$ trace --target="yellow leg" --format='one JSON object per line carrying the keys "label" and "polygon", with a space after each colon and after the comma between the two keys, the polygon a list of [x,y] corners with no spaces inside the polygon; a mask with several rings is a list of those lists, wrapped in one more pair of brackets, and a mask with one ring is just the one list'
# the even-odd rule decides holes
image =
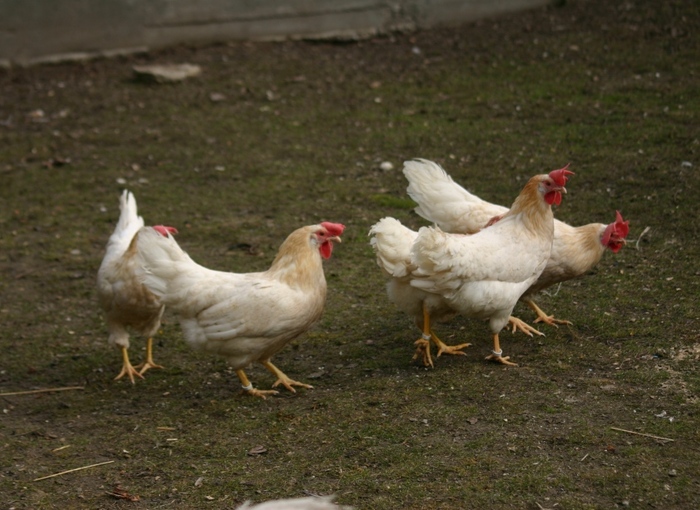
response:
{"label": "yellow leg", "polygon": [[450,346],[441,341],[433,331],[430,326],[430,315],[426,305],[423,303],[423,331],[422,338],[413,343],[417,348],[412,360],[422,357],[425,366],[434,367],[430,351],[430,339],[434,342],[438,349],[437,357],[440,357],[443,353],[455,355],[467,355],[461,349],[468,347],[472,344],[466,343]]}
{"label": "yellow leg", "polygon": [[274,388],[281,384],[291,392],[296,393],[296,392],[293,386],[297,386],[306,388],[310,389],[314,387],[313,386],[293,380],[290,378],[275,366],[268,360],[265,361],[261,361],[261,364],[267,368],[271,373],[278,378],[272,386]]}
{"label": "yellow leg", "polygon": [[245,373],[241,368],[235,371],[237,375],[242,384],[243,390],[247,395],[258,397],[266,399],[267,395],[271,395],[278,394],[278,392],[274,390],[259,390],[254,388],[252,384],[247,377]]}
{"label": "yellow leg", "polygon": [[148,338],[147,343],[147,350],[146,361],[135,367],[136,369],[140,369],[138,374],[142,375],[148,370],[152,368],[165,368],[161,365],[159,365],[154,362],[152,354],[152,338]]}
{"label": "yellow leg", "polygon": [[430,366],[432,369],[434,366],[431,355],[430,348],[431,331],[430,328],[430,318],[429,311],[423,302],[422,308],[423,314],[423,326],[422,337],[414,342],[416,349],[412,361],[421,358],[423,362],[424,366]]}
{"label": "yellow leg", "polygon": [[509,322],[512,326],[512,333],[515,333],[517,329],[531,337],[533,336],[533,333],[542,336],[546,336],[542,332],[532,327],[523,321],[516,317],[510,315]]}
{"label": "yellow leg", "polygon": [[553,315],[548,315],[533,301],[529,299],[524,299],[525,303],[536,313],[538,317],[534,322],[536,323],[541,322],[548,324],[548,325],[558,327],[557,324],[572,325],[573,323],[567,320],[555,319]]}
{"label": "yellow leg", "polygon": [[127,375],[131,381],[132,384],[136,384],[135,383],[134,375],[142,379],[143,377],[132,365],[129,359],[128,353],[128,349],[122,346],[120,349],[122,354],[123,364],[122,369],[118,375],[116,376],[114,380],[118,380]]}
{"label": "yellow leg", "polygon": [[497,332],[493,337],[494,348],[491,355],[487,356],[485,360],[489,360],[501,363],[502,364],[510,366],[517,366],[517,364],[509,361],[510,357],[502,357],[502,351],[500,347],[499,336]]}

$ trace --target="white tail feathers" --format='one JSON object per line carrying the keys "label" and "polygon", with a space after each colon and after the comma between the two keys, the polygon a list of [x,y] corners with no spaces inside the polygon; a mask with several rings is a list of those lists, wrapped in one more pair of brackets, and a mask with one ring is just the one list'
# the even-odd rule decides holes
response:
{"label": "white tail feathers", "polygon": [[507,208],[492,204],[472,194],[455,182],[437,163],[422,159],[418,159],[405,162],[403,172],[409,182],[407,189],[408,194],[418,205],[415,209],[416,213],[429,221],[433,222],[447,232],[464,233],[475,233],[485,226],[492,217],[506,212]]}
{"label": "white tail feathers", "polygon": [[419,231],[412,250],[412,255],[414,262],[418,268],[416,274],[426,275],[433,274],[442,270],[444,265],[439,262],[441,260],[449,260],[449,257],[445,257],[446,245],[447,237],[444,232],[437,227],[422,227]]}
{"label": "white tail feathers", "polygon": [[115,233],[120,233],[120,236],[130,240],[140,228],[144,226],[144,221],[142,217],[138,216],[136,199],[130,191],[124,190],[120,198],[120,216],[117,224],[115,228]]}
{"label": "white tail feathers", "polygon": [[404,226],[395,218],[385,217],[371,227],[369,234],[373,236],[370,243],[376,253],[378,265],[391,276],[400,278],[408,275],[410,269],[411,247],[417,234],[413,231]]}

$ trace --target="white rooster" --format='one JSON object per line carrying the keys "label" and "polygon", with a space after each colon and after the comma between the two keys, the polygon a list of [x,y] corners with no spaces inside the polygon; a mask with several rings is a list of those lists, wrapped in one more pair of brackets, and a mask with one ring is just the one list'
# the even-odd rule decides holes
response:
{"label": "white rooster", "polygon": [[[109,333],[109,344],[118,346],[121,351],[123,366],[115,381],[127,375],[133,384],[135,377],[143,378],[143,374],[150,368],[163,368],[152,360],[152,339],[160,325],[164,307],[157,297],[144,287],[136,275],[135,251],[131,241],[140,228],[144,226],[143,218],[138,216],[136,200],[131,192],[124,190],[120,198],[120,215],[117,225],[107,244],[106,251],[97,275],[97,288],[98,300],[105,314]],[[129,344],[129,327],[148,338],[146,360],[135,368],[130,362],[128,352]],[[172,227],[157,226],[153,227],[160,236],[178,232]]]}
{"label": "white rooster", "polygon": [[163,237],[150,228],[143,228],[138,232],[137,243],[141,281],[167,306],[177,313],[186,341],[193,347],[218,354],[226,358],[236,372],[245,392],[250,395],[263,398],[278,392],[273,390],[257,390],[249,381],[243,369],[257,360],[278,378],[272,387],[282,385],[294,393],[293,385],[311,389],[310,385],[292,380],[270,362],[270,358],[288,343],[306,331],[320,318],[325,305],[326,285],[322,260],[330,258],[334,242],[338,242],[345,227],[336,223],[324,222],[320,224],[300,228],[291,233],[282,244],[271,266],[267,271],[241,274],[211,270],[196,263],[185,253],[171,236]]}

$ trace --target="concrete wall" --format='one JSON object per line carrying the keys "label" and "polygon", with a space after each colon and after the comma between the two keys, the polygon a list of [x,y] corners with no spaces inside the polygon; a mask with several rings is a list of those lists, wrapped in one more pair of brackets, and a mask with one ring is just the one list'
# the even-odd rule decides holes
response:
{"label": "concrete wall", "polygon": [[446,23],[453,24],[511,11],[545,5],[549,0],[197,0],[0,0],[0,65],[25,65],[50,61],[85,58],[146,50],[179,43],[206,42],[240,39],[325,38],[360,38],[391,31],[424,28]]}

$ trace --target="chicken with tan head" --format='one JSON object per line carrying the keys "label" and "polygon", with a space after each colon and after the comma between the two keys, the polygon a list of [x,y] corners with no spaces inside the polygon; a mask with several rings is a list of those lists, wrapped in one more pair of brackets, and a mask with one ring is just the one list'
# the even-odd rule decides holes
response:
{"label": "chicken with tan head", "polygon": [[[567,320],[557,319],[541,310],[534,300],[537,293],[553,285],[583,276],[599,263],[607,248],[615,254],[621,249],[629,232],[629,222],[624,220],[619,210],[614,221],[610,224],[592,223],[577,227],[571,226],[559,220],[554,219],[554,239],[549,261],[537,281],[520,297],[537,315],[535,322],[542,322],[549,325],[572,324]],[[409,182],[407,192],[418,205],[415,210],[420,216],[434,223],[446,232],[472,234],[494,223],[509,210],[505,207],[490,203],[469,192],[457,183],[436,163],[422,159],[405,162],[403,172]],[[511,317],[511,325],[528,334],[542,334],[516,317]]]}
{"label": "chicken with tan head", "polygon": [[416,269],[411,272],[411,285],[425,292],[442,296],[451,309],[465,316],[489,320],[493,343],[493,352],[487,359],[508,365],[514,365],[507,356],[502,356],[499,333],[508,322],[515,304],[522,295],[538,278],[547,265],[552,248],[554,225],[551,204],[560,204],[568,176],[574,173],[564,168],[530,178],[508,212],[495,224],[472,235],[449,234],[436,227],[422,227],[412,247],[411,260]]}
{"label": "chicken with tan head", "polygon": [[171,236],[163,237],[152,229],[142,228],[137,237],[140,277],[145,286],[165,304],[178,314],[185,340],[193,347],[223,356],[234,369],[246,394],[262,398],[279,392],[273,390],[259,390],[253,387],[244,371],[246,367],[257,360],[277,378],[272,388],[282,385],[294,393],[294,386],[308,388],[312,386],[291,379],[270,362],[271,357],[287,344],[308,330],[322,315],[326,298],[326,283],[322,261],[331,257],[334,242],[340,242],[345,226],[337,223],[325,222],[300,228],[291,233],[282,244],[270,268],[264,272],[246,273],[234,273],[211,270],[196,263],[184,252]]}

